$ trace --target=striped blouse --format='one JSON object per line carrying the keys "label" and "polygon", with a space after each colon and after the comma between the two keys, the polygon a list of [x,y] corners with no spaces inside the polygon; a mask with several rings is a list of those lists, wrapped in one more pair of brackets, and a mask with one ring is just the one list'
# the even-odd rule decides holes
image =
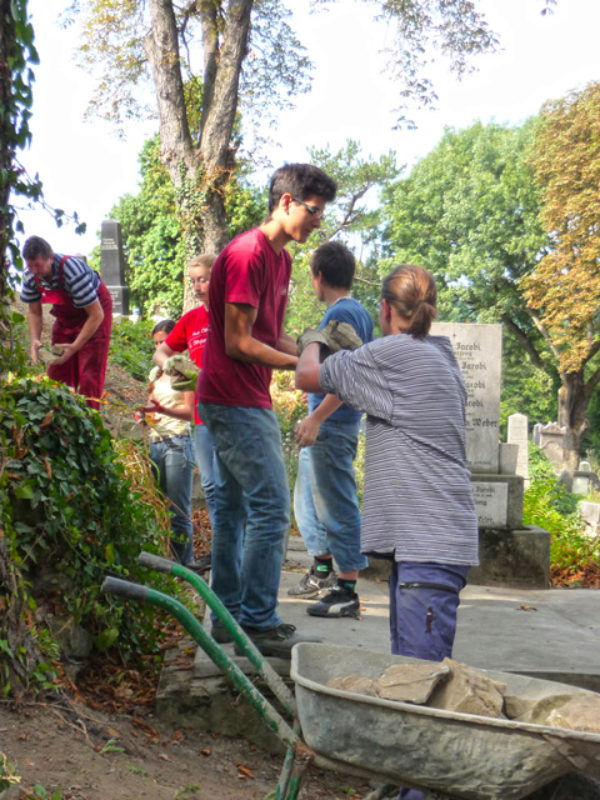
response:
{"label": "striped blouse", "polygon": [[[47,279],[42,277],[41,282],[44,287],[51,289],[63,288],[72,300],[74,306],[79,308],[89,305],[98,299],[97,290],[100,283],[100,278],[97,272],[90,267],[82,258],[71,256],[64,262],[62,273],[63,279],[61,285],[58,278],[60,261],[65,256],[55,253],[53,257],[52,273]],[[37,282],[33,274],[25,270],[23,277],[23,283],[20,295],[21,301],[27,303],[36,302],[41,299],[41,294],[37,286]]]}
{"label": "striped blouse", "polygon": [[393,556],[396,561],[428,562],[468,565],[478,564],[478,529],[465,453],[465,415],[466,393],[460,370],[448,338],[439,336],[416,339],[404,333],[379,339],[353,351],[341,351],[327,358],[320,369],[320,385],[326,391],[335,393],[347,404],[367,413],[367,437],[361,550],[365,553]]}

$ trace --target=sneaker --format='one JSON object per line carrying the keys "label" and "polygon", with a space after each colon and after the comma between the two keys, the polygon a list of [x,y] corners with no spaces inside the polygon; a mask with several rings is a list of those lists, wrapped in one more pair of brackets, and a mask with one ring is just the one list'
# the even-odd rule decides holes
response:
{"label": "sneaker", "polygon": [[213,621],[211,629],[211,635],[217,643],[224,644],[232,642],[233,638],[231,634],[227,631],[222,623],[217,621]]}
{"label": "sneaker", "polygon": [[307,608],[307,613],[312,616],[337,618],[342,617],[351,617],[358,618],[360,615],[360,608],[359,597],[357,593],[346,588],[336,585],[331,591],[316,603]]}
{"label": "sneaker", "polygon": [[337,583],[337,576],[336,572],[332,570],[326,577],[320,578],[313,565],[308,572],[304,574],[297,585],[288,590],[288,595],[292,596],[310,598],[317,597],[334,587]]}
{"label": "sneaker", "polygon": [[[244,631],[263,655],[287,659],[291,658],[291,651],[294,645],[301,642],[321,642],[322,640],[317,637],[305,636],[295,633],[296,629],[294,625],[282,623],[278,627],[263,629],[248,627],[244,627]],[[244,655],[236,642],[233,647],[237,655]]]}

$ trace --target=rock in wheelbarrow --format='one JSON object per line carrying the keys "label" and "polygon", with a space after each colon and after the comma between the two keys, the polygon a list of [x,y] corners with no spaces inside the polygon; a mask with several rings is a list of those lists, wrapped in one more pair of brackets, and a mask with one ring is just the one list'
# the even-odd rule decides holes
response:
{"label": "rock in wheelbarrow", "polygon": [[417,704],[426,704],[436,686],[450,675],[450,669],[448,665],[442,664],[432,666],[417,664],[412,665],[402,664],[396,664],[390,666],[374,684],[375,691],[380,698]]}

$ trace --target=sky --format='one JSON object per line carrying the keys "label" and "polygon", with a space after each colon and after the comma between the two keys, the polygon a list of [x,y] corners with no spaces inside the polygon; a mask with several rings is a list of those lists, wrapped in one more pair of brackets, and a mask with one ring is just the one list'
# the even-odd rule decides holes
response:
{"label": "sky", "polygon": [[[559,0],[552,15],[540,15],[544,0],[481,0],[489,20],[501,39],[502,51],[476,60],[477,72],[458,83],[443,66],[438,70],[436,88],[439,98],[437,110],[412,114],[419,128],[415,131],[394,130],[398,88],[385,73],[385,47],[392,44],[391,31],[373,19],[373,4],[354,0],[338,0],[328,12],[309,15],[298,0],[288,5],[303,9],[294,14],[294,28],[315,65],[312,92],[297,99],[295,110],[282,112],[268,155],[274,168],[285,162],[307,160],[306,146],[341,148],[349,137],[361,143],[364,155],[378,156],[394,149],[399,164],[412,165],[434,147],[446,126],[464,128],[476,120],[516,124],[537,113],[544,101],[557,98],[600,78],[600,55],[597,32],[600,28],[600,4],[592,0]],[[31,174],[40,173],[48,205],[76,212],[88,224],[86,235],[77,237],[72,226],[57,228],[51,216],[40,207],[19,212],[27,235],[36,234],[46,237],[57,252],[88,254],[98,242],[101,223],[122,194],[137,192],[139,177],[138,155],[144,141],[158,129],[154,119],[132,123],[121,140],[108,122],[82,119],[93,89],[92,77],[76,65],[73,57],[77,44],[76,29],[58,27],[57,18],[66,0],[28,0],[41,65],[35,68],[32,145],[20,158]],[[269,173],[262,170],[255,178],[266,183]]]}

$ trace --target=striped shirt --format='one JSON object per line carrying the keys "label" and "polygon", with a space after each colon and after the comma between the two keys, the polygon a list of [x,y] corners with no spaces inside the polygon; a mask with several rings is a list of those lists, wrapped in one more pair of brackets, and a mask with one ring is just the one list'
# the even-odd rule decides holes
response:
{"label": "striped shirt", "polygon": [[367,413],[367,437],[364,498],[361,538],[361,552],[392,556],[397,561],[474,565],[478,564],[478,529],[465,453],[465,415],[466,393],[459,367],[448,338],[434,335],[418,340],[404,333],[379,339],[354,351],[341,351],[327,358],[320,369],[320,385],[326,391],[335,393],[347,404]]}
{"label": "striped shirt", "polygon": [[[82,259],[70,255],[64,263],[62,270],[62,283],[59,282],[59,266],[63,255],[54,253],[53,257],[52,272],[48,278],[39,278],[42,287],[55,290],[61,288],[69,295],[75,307],[83,307],[89,305],[98,299],[97,289],[100,284],[100,276]],[[41,301],[41,293],[38,288],[36,276],[26,270],[23,277],[23,283],[20,295],[21,301],[27,303]]]}

